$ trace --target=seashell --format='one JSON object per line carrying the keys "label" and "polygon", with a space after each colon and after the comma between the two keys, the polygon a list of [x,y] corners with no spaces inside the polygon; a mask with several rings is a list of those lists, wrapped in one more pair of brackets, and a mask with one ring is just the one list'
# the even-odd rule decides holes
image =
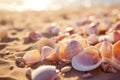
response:
{"label": "seashell", "polygon": [[33,41],[37,41],[39,37],[40,38],[41,37],[40,33],[33,31],[32,30],[29,34],[29,38]]}
{"label": "seashell", "polygon": [[40,40],[36,42],[37,47],[40,52],[41,52],[43,46],[48,46],[54,48],[54,42],[51,40],[47,38],[41,38]]}
{"label": "seashell", "polygon": [[87,47],[84,49],[85,50],[81,52],[77,55],[72,58],[72,66],[75,70],[82,71],[89,71],[95,69],[100,66],[100,65],[102,62],[101,57],[100,59],[100,54],[99,50],[95,47],[91,46]]}
{"label": "seashell", "polygon": [[40,61],[41,60],[41,56],[39,51],[37,50],[30,50],[32,51],[28,51],[23,57],[23,59],[24,59],[26,64],[29,66],[31,66],[31,65],[36,63]]}
{"label": "seashell", "polygon": [[101,45],[99,51],[100,49],[101,56],[103,61],[105,58],[107,58],[111,59],[112,55],[112,45],[109,41],[105,40],[104,40]]}
{"label": "seashell", "polygon": [[1,28],[0,31],[0,41],[2,41],[8,37],[8,32],[7,28]]}
{"label": "seashell", "polygon": [[75,40],[71,40],[66,44],[62,44],[57,48],[56,55],[58,58],[59,59],[62,61],[66,62],[70,62],[72,60],[73,56],[77,55],[77,54],[83,50],[83,49],[82,45],[77,41]]}
{"label": "seashell", "polygon": [[71,34],[73,34],[75,32],[73,28],[74,27],[66,27],[65,30],[65,32],[67,32]]}
{"label": "seashell", "polygon": [[32,69],[30,68],[31,67],[27,68],[25,75],[28,80],[33,80],[31,79]]}
{"label": "seashell", "polygon": [[69,33],[64,33],[66,34],[62,34],[56,37],[55,42],[56,43],[60,42],[61,41],[67,37],[68,35],[69,37]]}
{"label": "seashell", "polygon": [[87,39],[87,43],[93,45],[97,43],[98,43],[98,39],[96,35],[97,34],[91,34]]}
{"label": "seashell", "polygon": [[55,49],[52,48],[48,46],[44,46],[42,47],[41,56],[41,61],[45,60],[43,59],[56,60],[56,54],[54,53],[56,53]]}
{"label": "seashell", "polygon": [[120,21],[116,23],[115,26],[115,30],[120,30]]}
{"label": "seashell", "polygon": [[99,49],[101,54],[102,60],[102,65],[103,71],[107,72],[111,72],[112,68],[111,68],[109,63],[107,62],[106,61],[107,58],[110,59],[112,58],[112,44],[108,41],[105,39],[101,44],[100,48]]}
{"label": "seashell", "polygon": [[85,39],[81,36],[77,34],[72,34],[70,37],[70,39],[73,39],[78,41],[84,48],[88,46],[88,44],[86,40],[87,39]]}
{"label": "seashell", "polygon": [[31,77],[32,80],[56,80],[54,79],[58,78],[58,72],[59,72],[56,68],[55,66],[45,65],[43,66],[41,66],[32,72]]}
{"label": "seashell", "polygon": [[52,36],[57,36],[59,34],[60,28],[57,26],[55,26],[51,31]]}
{"label": "seashell", "polygon": [[108,58],[105,60],[113,66],[111,67],[113,67],[118,70],[120,70],[120,52],[119,54],[120,50],[119,47],[120,49],[120,41],[118,41],[113,45],[112,54],[112,60]]}
{"label": "seashell", "polygon": [[87,31],[89,35],[92,34],[99,34],[98,29],[99,23],[92,23],[88,26],[90,26],[88,30]]}
{"label": "seashell", "polygon": [[118,31],[114,31],[113,34],[113,42],[117,42],[116,41],[120,40],[120,32]]}
{"label": "seashell", "polygon": [[62,68],[61,71],[61,72],[65,73],[70,71],[72,68],[71,66],[66,66]]}

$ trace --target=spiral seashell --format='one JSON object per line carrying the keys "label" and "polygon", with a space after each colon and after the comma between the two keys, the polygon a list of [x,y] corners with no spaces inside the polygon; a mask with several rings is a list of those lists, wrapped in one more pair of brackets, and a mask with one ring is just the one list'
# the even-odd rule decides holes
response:
{"label": "spiral seashell", "polygon": [[28,51],[23,57],[23,59],[24,59],[26,64],[29,66],[31,66],[31,65],[36,63],[40,61],[41,60],[41,56],[39,51],[37,50],[30,50],[32,51]]}
{"label": "spiral seashell", "polygon": [[75,40],[71,40],[66,44],[62,44],[57,48],[56,55],[58,58],[59,59],[62,61],[67,62],[71,62],[71,61],[73,57],[74,56],[78,54],[79,52],[83,51],[83,48],[79,42]]}
{"label": "spiral seashell", "polygon": [[41,56],[41,61],[43,61],[45,59],[53,60],[57,60],[56,56],[56,52],[55,49],[52,48],[48,46],[44,46],[42,47]]}
{"label": "spiral seashell", "polygon": [[100,66],[100,65],[102,62],[101,57],[100,59],[100,54],[99,50],[95,47],[91,46],[87,47],[83,50],[85,51],[83,51],[77,55],[72,58],[72,66],[75,70],[82,71],[89,71],[95,69]]}
{"label": "spiral seashell", "polygon": [[45,65],[43,66],[41,66],[32,72],[31,77],[32,80],[55,80],[58,76],[58,72],[59,72],[56,68],[55,66]]}

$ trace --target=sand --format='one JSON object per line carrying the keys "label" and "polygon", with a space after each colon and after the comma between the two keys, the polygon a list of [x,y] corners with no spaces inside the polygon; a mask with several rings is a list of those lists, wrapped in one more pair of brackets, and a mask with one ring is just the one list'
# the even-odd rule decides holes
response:
{"label": "sand", "polygon": [[[58,23],[61,27],[61,31],[63,31],[66,26],[74,26],[76,21],[80,20],[81,18],[96,12],[108,11],[108,12],[114,9],[120,9],[120,7],[105,7],[103,8],[92,8],[70,9],[66,9],[55,11],[26,11],[22,12],[8,11],[0,11],[0,29],[4,28],[3,27],[8,29],[8,38],[3,41],[4,42],[0,42],[0,80],[27,80],[25,76],[25,74],[27,67],[23,68],[20,68],[16,66],[15,61],[15,57],[22,57],[27,51],[31,50],[36,49],[36,47],[35,42],[27,44],[24,44],[23,42],[23,38],[28,31],[35,30],[41,32],[39,33],[43,32],[44,28],[48,26],[53,22],[54,22]],[[120,80],[120,72],[114,73],[106,73],[102,71],[101,67],[98,68],[92,71],[89,72],[93,74],[93,76],[89,78],[82,78],[82,75],[86,73],[87,72],[83,72],[77,71],[73,69],[69,72],[64,74],[60,74],[60,79],[63,80]],[[53,64],[59,69],[60,69],[64,66],[66,66],[66,64],[61,65],[57,64]],[[41,65],[38,63],[32,66],[33,70],[34,69]],[[46,62],[43,64],[51,64],[50,62]],[[11,52],[6,52],[6,51],[10,51]]]}

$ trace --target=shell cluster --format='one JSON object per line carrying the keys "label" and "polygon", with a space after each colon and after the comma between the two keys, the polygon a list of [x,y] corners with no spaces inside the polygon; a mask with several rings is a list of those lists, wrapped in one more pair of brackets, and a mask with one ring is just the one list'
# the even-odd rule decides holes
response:
{"label": "shell cluster", "polygon": [[[111,13],[111,15],[107,14],[107,16],[103,14],[103,15],[98,14],[89,16],[84,20],[80,22],[77,23],[76,27],[69,27],[65,29],[66,30],[61,33],[59,33],[59,28],[53,25],[46,29],[45,33],[55,36],[50,36],[53,37],[48,39],[46,38],[41,38],[36,42],[38,49],[36,50],[28,51],[23,57],[23,58],[25,61],[26,65],[31,66],[36,63],[40,62],[44,62],[46,59],[54,62],[55,60],[57,63],[61,62],[67,64],[71,63],[71,66],[65,67],[64,67],[59,71],[63,72],[67,72],[71,70],[72,68],[79,71],[90,71],[95,69],[99,67],[100,66],[102,66],[103,71],[108,72],[116,72],[120,70],[120,22],[116,20],[114,21],[111,20],[106,17],[109,16],[115,16],[115,14]],[[31,78],[31,80],[55,80],[55,79],[58,75],[55,66],[50,66],[46,65],[48,66],[41,66],[35,70],[30,74]],[[102,21],[101,18],[104,18]]]}

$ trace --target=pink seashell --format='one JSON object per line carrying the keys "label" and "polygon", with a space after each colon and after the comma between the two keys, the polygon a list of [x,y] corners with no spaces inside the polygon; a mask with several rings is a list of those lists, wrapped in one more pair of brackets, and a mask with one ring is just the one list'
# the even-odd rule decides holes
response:
{"label": "pink seashell", "polygon": [[87,43],[93,45],[97,43],[98,43],[98,39],[96,35],[97,34],[91,34],[87,39]]}
{"label": "pink seashell", "polygon": [[58,76],[58,72],[59,72],[56,68],[55,66],[45,65],[43,66],[41,66],[32,72],[32,75],[31,73],[32,80],[55,80]]}
{"label": "pink seashell", "polygon": [[100,47],[100,51],[102,59],[105,60],[103,59],[107,58],[111,59],[112,55],[112,45],[109,41],[105,40],[104,40],[101,45]]}
{"label": "pink seashell", "polygon": [[101,57],[100,59],[100,54],[99,50],[95,47],[91,46],[87,47],[83,50],[85,51],[83,51],[77,55],[72,58],[72,67],[77,70],[80,71],[89,71],[95,69],[100,66],[100,65],[102,62]]}
{"label": "pink seashell", "polygon": [[66,44],[62,44],[57,48],[56,55],[58,58],[59,59],[62,61],[67,62],[71,62],[71,61],[74,55],[75,56],[76,55],[83,50],[83,49],[82,45],[77,41],[75,40],[71,40]]}
{"label": "pink seashell", "polygon": [[24,59],[26,64],[29,66],[31,66],[31,65],[36,63],[40,61],[41,60],[41,56],[39,51],[37,50],[30,50],[32,51],[28,51],[23,57],[23,59]]}

